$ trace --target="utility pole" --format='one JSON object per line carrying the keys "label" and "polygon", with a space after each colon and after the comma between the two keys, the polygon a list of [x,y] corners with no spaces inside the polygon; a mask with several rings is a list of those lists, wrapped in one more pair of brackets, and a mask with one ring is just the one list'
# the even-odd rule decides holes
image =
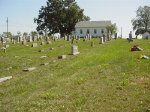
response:
{"label": "utility pole", "polygon": [[8,16],[6,21],[7,25],[7,39],[8,37]]}
{"label": "utility pole", "polygon": [[122,26],[121,28],[121,39],[122,37]]}

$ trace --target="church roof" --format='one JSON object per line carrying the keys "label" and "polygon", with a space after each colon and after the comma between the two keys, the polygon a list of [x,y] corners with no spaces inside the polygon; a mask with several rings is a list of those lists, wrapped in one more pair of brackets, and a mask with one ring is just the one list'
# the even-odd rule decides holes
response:
{"label": "church roof", "polygon": [[111,24],[111,21],[80,21],[82,22],[78,22],[75,27],[76,28],[86,28],[99,27],[105,27]]}

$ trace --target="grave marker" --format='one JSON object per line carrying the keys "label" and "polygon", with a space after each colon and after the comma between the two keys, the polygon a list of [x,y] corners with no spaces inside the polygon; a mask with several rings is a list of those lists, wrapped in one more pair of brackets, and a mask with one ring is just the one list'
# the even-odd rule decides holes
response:
{"label": "grave marker", "polygon": [[100,37],[100,44],[103,44],[104,42],[103,37]]}
{"label": "grave marker", "polygon": [[6,77],[0,78],[0,82],[3,82],[12,78],[12,76],[10,76]]}
{"label": "grave marker", "polygon": [[29,68],[23,69],[23,71],[28,72],[32,71],[36,69],[36,67],[33,67]]}
{"label": "grave marker", "polygon": [[66,55],[60,55],[62,56],[58,56],[58,59],[66,59]]}
{"label": "grave marker", "polygon": [[37,43],[33,43],[32,46],[33,47],[37,47]]}
{"label": "grave marker", "polygon": [[76,55],[80,53],[79,51],[78,53],[78,46],[74,45],[72,47],[72,52],[71,53],[72,55]]}

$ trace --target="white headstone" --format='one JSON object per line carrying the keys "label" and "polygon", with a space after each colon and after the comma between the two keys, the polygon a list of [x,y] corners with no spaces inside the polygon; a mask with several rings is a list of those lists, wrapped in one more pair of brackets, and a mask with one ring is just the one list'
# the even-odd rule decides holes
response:
{"label": "white headstone", "polygon": [[37,43],[33,43],[32,46],[33,47],[37,47]]}
{"label": "white headstone", "polygon": [[2,82],[8,80],[12,78],[12,76],[10,76],[6,77],[0,78],[0,82]]}
{"label": "white headstone", "polygon": [[100,44],[103,44],[104,42],[103,37],[100,37]]}
{"label": "white headstone", "polygon": [[76,55],[80,53],[79,51],[78,53],[78,46],[74,45],[72,47],[72,52],[71,53],[72,55]]}

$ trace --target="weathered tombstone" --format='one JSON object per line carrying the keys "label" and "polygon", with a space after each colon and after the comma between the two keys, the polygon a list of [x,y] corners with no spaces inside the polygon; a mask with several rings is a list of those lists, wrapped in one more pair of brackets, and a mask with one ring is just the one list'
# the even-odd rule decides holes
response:
{"label": "weathered tombstone", "polygon": [[40,65],[46,66],[50,63],[43,63]]}
{"label": "weathered tombstone", "polygon": [[67,36],[67,41],[70,41],[70,35]]}
{"label": "weathered tombstone", "polygon": [[29,42],[32,42],[32,37],[30,33],[29,36]]}
{"label": "weathered tombstone", "polygon": [[42,42],[41,41],[41,45],[44,45],[46,43]]}
{"label": "weathered tombstone", "polygon": [[10,47],[7,43],[5,46],[5,48],[9,48]]}
{"label": "weathered tombstone", "polygon": [[58,56],[58,59],[66,59],[66,55],[60,55],[62,56]]}
{"label": "weathered tombstone", "polygon": [[104,42],[103,37],[100,37],[100,44],[103,44]]}
{"label": "weathered tombstone", "polygon": [[45,52],[45,50],[43,49],[41,50],[38,51],[40,52]]}
{"label": "weathered tombstone", "polygon": [[[103,42],[107,41],[106,40],[106,37],[104,33],[103,35]],[[108,40],[109,40],[109,39],[108,38]]]}
{"label": "weathered tombstone", "polygon": [[33,43],[32,46],[33,47],[37,47],[37,43]]}
{"label": "weathered tombstone", "polygon": [[117,39],[117,33],[115,33],[115,39]]}
{"label": "weathered tombstone", "polygon": [[15,44],[16,42],[13,38],[12,44]]}
{"label": "weathered tombstone", "polygon": [[89,33],[89,40],[93,39],[92,38],[92,37]]}
{"label": "weathered tombstone", "polygon": [[64,39],[65,40],[67,40],[67,36],[65,34]]}
{"label": "weathered tombstone", "polygon": [[47,44],[52,44],[52,42],[51,41],[47,41]]}
{"label": "weathered tombstone", "polygon": [[5,54],[6,52],[6,48],[4,47],[0,48],[2,49]]}
{"label": "weathered tombstone", "polygon": [[132,38],[132,31],[130,31],[128,41],[129,42],[133,41]]}
{"label": "weathered tombstone", "polygon": [[32,67],[30,68],[26,68],[22,70],[28,72],[32,71],[36,69],[36,67]]}
{"label": "weathered tombstone", "polygon": [[20,41],[20,36],[17,36],[17,43],[21,42]]}
{"label": "weathered tombstone", "polygon": [[23,40],[22,36],[20,36],[20,42],[24,41]]}
{"label": "weathered tombstone", "polygon": [[80,36],[76,37],[79,39],[77,40],[80,40]]}
{"label": "weathered tombstone", "polygon": [[80,53],[79,51],[78,53],[78,46],[74,45],[72,47],[72,52],[71,53],[72,55],[76,55]]}
{"label": "weathered tombstone", "polygon": [[94,47],[94,42],[92,40],[91,45],[91,47]]}
{"label": "weathered tombstone", "polygon": [[47,56],[42,56],[39,58],[44,59],[42,58],[47,58]]}
{"label": "weathered tombstone", "polygon": [[3,82],[12,78],[12,76],[10,76],[6,77],[0,78],[0,82]]}
{"label": "weathered tombstone", "polygon": [[49,50],[54,50],[54,48],[49,48]]}

